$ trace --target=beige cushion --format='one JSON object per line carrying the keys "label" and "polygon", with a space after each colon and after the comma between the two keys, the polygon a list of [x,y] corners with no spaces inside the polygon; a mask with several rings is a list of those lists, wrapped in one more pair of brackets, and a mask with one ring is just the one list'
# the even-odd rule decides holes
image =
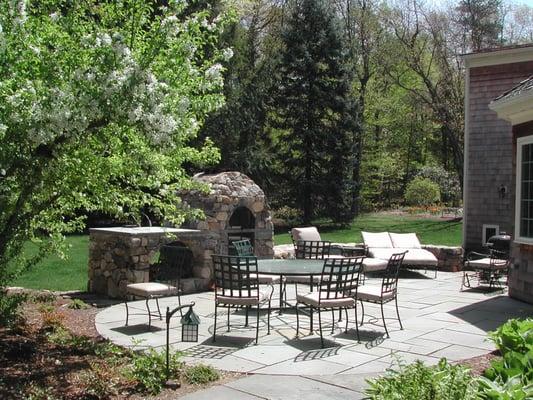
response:
{"label": "beige cushion", "polygon": [[393,247],[398,248],[416,248],[420,249],[421,247],[420,241],[415,233],[407,233],[403,234],[393,233],[389,233],[390,237]]}
{"label": "beige cushion", "polygon": [[316,227],[305,227],[301,228],[292,228],[292,231],[291,231],[293,239],[295,242],[299,240],[312,241],[320,241],[322,240],[318,231]]}
{"label": "beige cushion", "polygon": [[[357,300],[370,301],[380,301],[381,297],[381,286],[363,286],[358,289],[357,296]],[[387,300],[394,297],[394,293],[390,292],[383,295],[383,300]]]}
{"label": "beige cushion", "polygon": [[497,259],[493,260],[493,264],[491,267],[491,259],[489,258],[482,258],[482,259],[467,261],[467,265],[472,268],[485,269],[503,269],[507,267],[508,265],[508,261],[503,259]]}
{"label": "beige cushion", "polygon": [[370,248],[392,248],[393,245],[388,232],[381,232],[377,233],[367,232],[362,231],[361,233],[363,238],[364,244]]}
{"label": "beige cushion", "polygon": [[351,297],[345,297],[334,299],[325,299],[326,293],[322,294],[323,298],[319,301],[319,292],[316,291],[305,294],[297,294],[297,302],[311,305],[317,307],[353,307],[356,301]]}
{"label": "beige cushion", "polygon": [[157,296],[169,295],[178,294],[178,289],[175,287],[167,284],[155,282],[147,282],[141,283],[130,284],[126,286],[127,293],[132,295],[144,297]]}
{"label": "beige cushion", "polygon": [[381,271],[386,269],[388,264],[388,261],[380,258],[375,258],[365,257],[363,261],[363,268],[365,272]]}
{"label": "beige cushion", "polygon": [[268,300],[270,296],[270,291],[259,291],[258,296],[254,296],[250,297],[245,296],[246,292],[242,290],[242,297],[239,297],[239,290],[233,291],[231,296],[217,295],[216,300],[217,303],[220,303],[232,305],[240,305],[244,306],[251,305],[258,305]]}
{"label": "beige cushion", "polygon": [[369,255],[374,258],[380,258],[386,260],[390,259],[393,254],[402,252],[407,251],[407,252],[404,258],[403,265],[418,266],[438,266],[438,259],[430,251],[422,249],[417,249],[395,248],[391,249],[373,248],[369,248],[368,251]]}

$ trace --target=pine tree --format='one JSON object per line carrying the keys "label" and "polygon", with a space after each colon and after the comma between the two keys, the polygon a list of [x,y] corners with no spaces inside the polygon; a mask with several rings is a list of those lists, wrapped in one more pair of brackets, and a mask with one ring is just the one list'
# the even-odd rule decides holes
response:
{"label": "pine tree", "polygon": [[277,129],[279,169],[284,172],[282,183],[287,190],[287,202],[302,210],[304,222],[309,223],[313,217],[326,216],[337,222],[348,222],[352,219],[351,203],[356,194],[356,185],[351,180],[354,154],[353,137],[359,133],[356,108],[352,94],[352,78],[347,67],[348,54],[342,40],[342,35],[338,21],[329,3],[324,0],[294,0],[290,15],[282,34],[284,46],[278,68],[278,91],[275,102],[275,125]]}

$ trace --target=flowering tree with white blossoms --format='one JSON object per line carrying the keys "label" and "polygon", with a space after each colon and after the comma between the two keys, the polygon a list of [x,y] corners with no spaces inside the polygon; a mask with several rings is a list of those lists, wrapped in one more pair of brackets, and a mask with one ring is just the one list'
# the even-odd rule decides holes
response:
{"label": "flowering tree with white blossoms", "polygon": [[62,234],[83,228],[83,218],[78,216],[79,210],[104,212],[120,217],[135,217],[142,207],[179,225],[188,211],[179,208],[178,189],[191,188],[194,184],[185,171],[185,165],[201,167],[218,161],[219,153],[208,139],[199,149],[190,145],[206,115],[222,105],[222,63],[231,55],[231,51],[218,49],[218,40],[225,18],[218,17],[213,20],[208,12],[187,13],[185,0],[168,1],[168,7],[157,6],[157,0],[82,0],[71,2],[51,0],[3,0],[0,6],[0,289],[17,272],[15,266],[28,265],[36,260],[22,260],[22,246],[29,240],[40,243],[39,257],[52,250],[60,251]]}

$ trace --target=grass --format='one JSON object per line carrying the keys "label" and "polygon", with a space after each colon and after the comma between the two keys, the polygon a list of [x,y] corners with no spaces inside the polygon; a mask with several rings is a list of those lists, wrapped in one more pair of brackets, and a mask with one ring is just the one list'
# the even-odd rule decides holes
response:
{"label": "grass", "polygon": [[[68,256],[65,260],[55,256],[50,256],[34,267],[20,276],[12,285],[17,286],[34,289],[44,289],[57,291],[78,290],[86,290],[88,278],[88,259],[89,239],[89,235],[74,235],[66,237],[67,242],[70,247],[68,251]],[[35,252],[33,245],[30,244],[27,249],[28,253]]]}
{"label": "grass", "polygon": [[[421,218],[416,216],[404,215],[374,214],[365,214],[355,219],[351,225],[345,228],[340,228],[326,224],[322,225],[318,224],[318,228],[321,234],[322,239],[341,243],[362,242],[361,231],[379,232],[384,231],[399,233],[405,233],[416,232],[422,244],[429,244],[455,246],[461,246],[462,242],[462,221],[434,218]],[[288,233],[275,235],[275,245],[292,243]]]}
{"label": "grass", "polygon": [[[361,230],[373,231],[408,232],[416,232],[422,243],[428,244],[460,246],[462,241],[462,222],[440,219],[436,218],[432,219],[413,216],[404,216],[381,214],[369,214],[358,217],[348,228],[340,228],[326,224],[318,224],[322,239],[341,243],[362,242]],[[76,290],[86,290],[88,275],[88,235],[74,235],[67,237],[67,243],[71,246],[66,260],[62,260],[55,256],[51,256],[21,276],[12,285],[35,289],[45,289],[57,291]],[[289,244],[291,240],[288,233],[274,235],[275,244]],[[32,247],[28,245],[28,251],[32,251]]]}

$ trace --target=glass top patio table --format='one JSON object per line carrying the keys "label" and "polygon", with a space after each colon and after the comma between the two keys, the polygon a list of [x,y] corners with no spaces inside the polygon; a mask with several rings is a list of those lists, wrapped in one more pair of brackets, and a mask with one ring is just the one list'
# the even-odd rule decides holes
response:
{"label": "glass top patio table", "polygon": [[258,273],[262,274],[273,275],[295,276],[300,275],[306,276],[319,275],[323,272],[324,260],[306,259],[260,259],[257,261]]}

